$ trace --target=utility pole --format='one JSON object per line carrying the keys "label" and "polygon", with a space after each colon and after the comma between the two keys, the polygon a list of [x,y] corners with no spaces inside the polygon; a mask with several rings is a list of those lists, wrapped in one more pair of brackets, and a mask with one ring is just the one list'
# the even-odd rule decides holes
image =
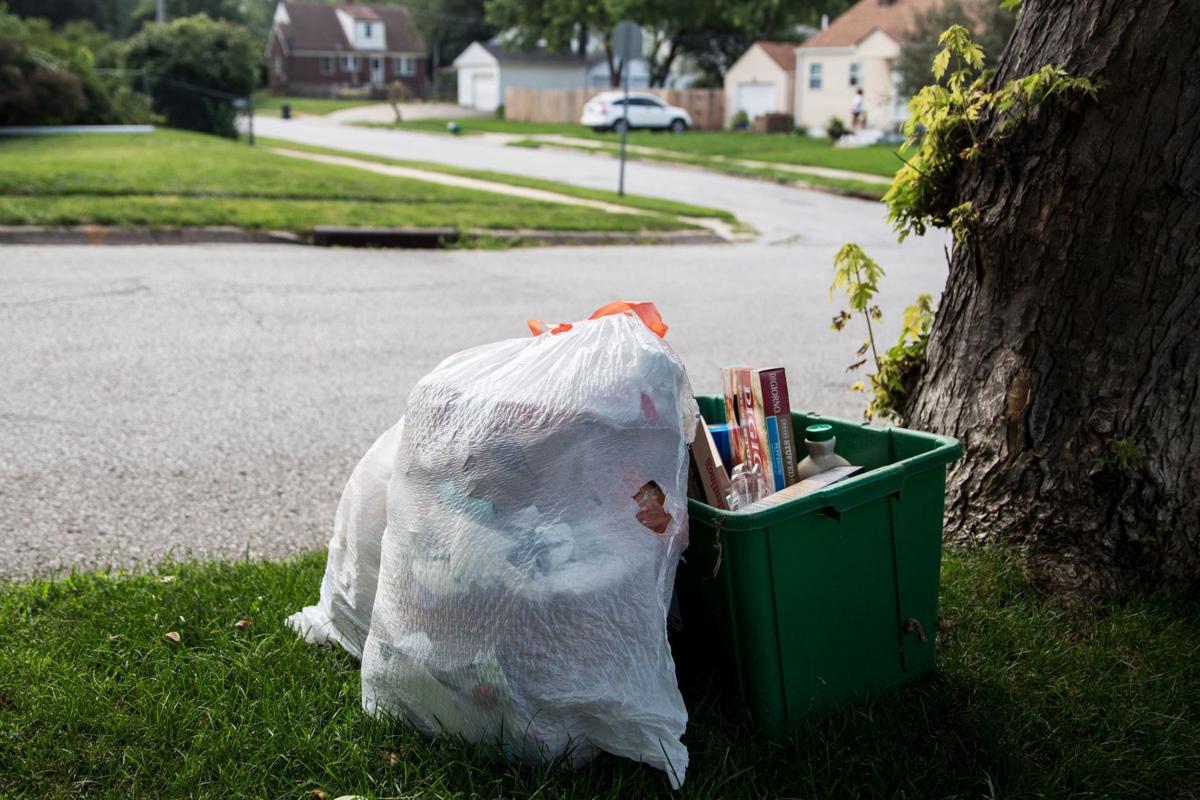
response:
{"label": "utility pole", "polygon": [[155,18],[156,22],[161,23],[166,22],[166,17],[165,0],[156,0],[156,13]]}

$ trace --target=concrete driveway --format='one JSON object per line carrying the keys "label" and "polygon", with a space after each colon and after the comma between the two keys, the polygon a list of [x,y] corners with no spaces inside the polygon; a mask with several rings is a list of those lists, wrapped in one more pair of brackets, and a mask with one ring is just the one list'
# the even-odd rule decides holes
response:
{"label": "concrete driveway", "polygon": [[[941,241],[931,238],[896,246],[878,205],[690,170],[633,163],[629,174],[633,191],[728,207],[765,233],[757,243],[719,246],[575,248],[426,252],[328,250],[291,246],[5,247],[0,254],[0,438],[0,577],[18,577],[70,567],[153,563],[165,556],[280,556],[325,544],[343,481],[372,440],[402,414],[411,384],[446,355],[479,343],[526,334],[523,319],[574,320],[614,297],[655,299],[671,327],[668,339],[684,359],[697,392],[718,392],[719,366],[736,362],[786,366],[794,407],[856,417],[864,402],[844,388],[855,378],[843,371],[864,336],[859,322],[840,335],[828,330],[835,307],[828,298],[832,254],[847,239],[862,243],[888,270],[881,299],[884,342],[896,337],[901,309],[920,291],[940,292],[946,273]],[[291,122],[270,133],[350,149],[541,175],[588,185],[606,185],[614,176],[612,161],[585,155],[500,148],[481,142]]]}

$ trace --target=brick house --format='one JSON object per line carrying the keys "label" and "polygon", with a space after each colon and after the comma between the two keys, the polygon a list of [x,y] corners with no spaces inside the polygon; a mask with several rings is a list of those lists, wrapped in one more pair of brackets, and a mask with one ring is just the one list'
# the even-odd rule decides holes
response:
{"label": "brick house", "polygon": [[384,94],[388,85],[397,80],[403,81],[413,96],[426,96],[429,84],[425,44],[406,7],[401,5],[369,5],[350,2],[342,5],[282,2],[276,6],[271,33],[266,48],[268,84],[273,92],[307,96],[333,96],[347,90]]}

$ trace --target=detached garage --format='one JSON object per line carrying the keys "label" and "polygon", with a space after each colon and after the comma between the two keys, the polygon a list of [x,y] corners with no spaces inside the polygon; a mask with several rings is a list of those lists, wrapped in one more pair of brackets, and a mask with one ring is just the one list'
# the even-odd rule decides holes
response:
{"label": "detached garage", "polygon": [[794,83],[796,63],[796,43],[759,40],[754,43],[727,71],[724,84],[725,102],[725,126],[729,127],[735,114],[740,110],[745,111],[751,120],[758,116],[769,113],[794,113]]}
{"label": "detached garage", "polygon": [[512,87],[552,89],[573,89],[585,86],[586,65],[584,59],[576,56],[547,53],[540,51],[517,51],[509,50],[494,43],[477,41],[468,46],[451,64],[457,75],[457,93],[459,106],[487,111],[493,111],[503,104],[505,91]]}

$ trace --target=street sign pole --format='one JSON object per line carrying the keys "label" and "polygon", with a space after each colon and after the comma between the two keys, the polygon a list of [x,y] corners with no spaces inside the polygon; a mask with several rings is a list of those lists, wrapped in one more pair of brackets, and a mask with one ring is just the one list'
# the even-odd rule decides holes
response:
{"label": "street sign pole", "polygon": [[623,19],[613,31],[614,55],[620,59],[622,72],[624,95],[622,106],[621,140],[618,194],[624,196],[624,184],[630,99],[629,90],[631,63],[634,59],[641,56],[643,44],[641,27],[632,21]]}
{"label": "street sign pole", "polygon": [[628,127],[629,91],[629,80],[630,66],[628,60],[624,60],[622,63],[624,90],[624,96],[620,153],[619,185],[618,190],[619,197],[624,195],[624,184]]}

